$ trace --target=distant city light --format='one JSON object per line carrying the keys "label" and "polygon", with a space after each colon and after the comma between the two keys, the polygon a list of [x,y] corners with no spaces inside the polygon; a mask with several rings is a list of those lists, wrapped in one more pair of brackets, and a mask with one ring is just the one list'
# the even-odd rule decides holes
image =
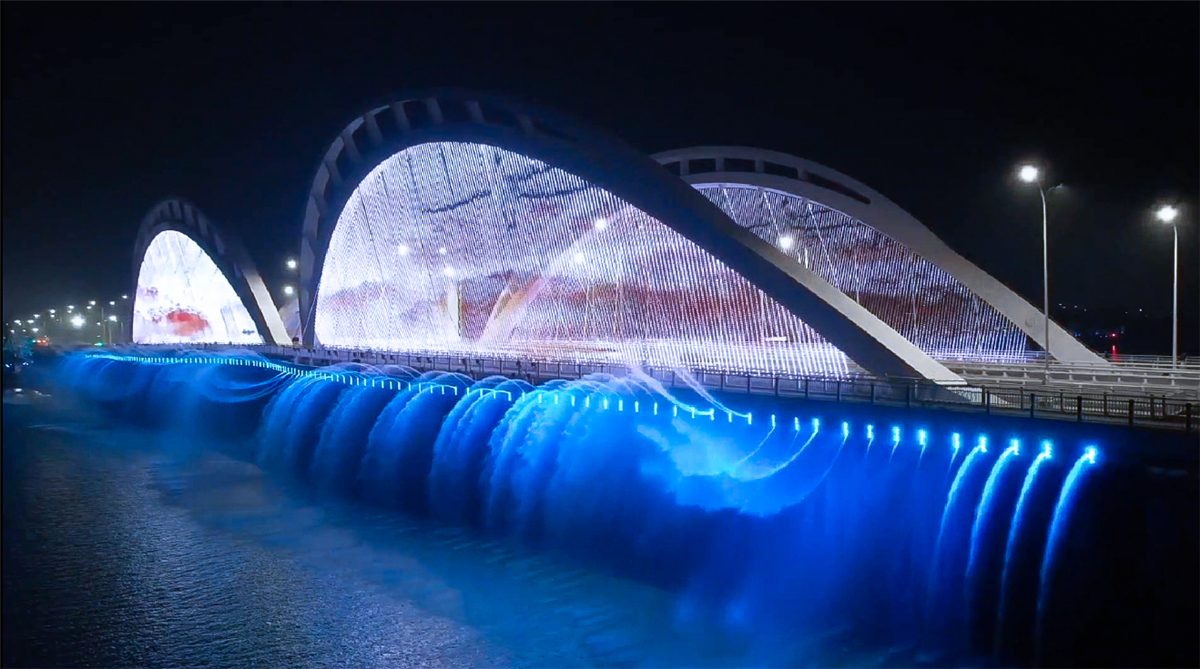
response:
{"label": "distant city light", "polygon": [[1037,167],[1030,165],[1025,165],[1020,168],[1019,174],[1019,178],[1026,183],[1032,183],[1037,181],[1040,176],[1040,171]]}
{"label": "distant city light", "polygon": [[33,314],[32,319],[36,320],[36,319],[40,318],[40,314]]}
{"label": "distant city light", "polygon": [[298,266],[297,260],[293,258],[286,259],[285,265],[288,270],[296,270]]}
{"label": "distant city light", "polygon": [[122,297],[123,300],[128,299],[128,295],[127,294],[123,294]]}
{"label": "distant city light", "polygon": [[786,235],[779,238],[779,244],[780,248],[784,250],[788,250],[792,248],[794,244],[794,239],[790,236]]}
{"label": "distant city light", "polygon": [[39,332],[39,328],[35,327],[34,327],[30,330],[35,334]]}
{"label": "distant city light", "polygon": [[1170,223],[1174,221],[1178,215],[1178,209],[1169,205],[1164,205],[1157,210],[1156,216],[1162,223]]}
{"label": "distant city light", "polygon": [[108,315],[108,320],[112,322],[116,322],[118,319],[116,315]]}
{"label": "distant city light", "polygon": [[71,311],[75,308],[74,305],[68,305],[67,310],[70,311]]}
{"label": "distant city light", "polygon": [[76,314],[71,320],[71,324],[77,329],[82,328],[85,323],[85,320],[82,315]]}
{"label": "distant city light", "polygon": [[89,303],[90,306],[94,306],[96,305],[96,301],[94,300],[90,300]]}
{"label": "distant city light", "polygon": [[109,302],[110,306],[115,306],[115,301],[111,301]]}
{"label": "distant city light", "polygon": [[283,288],[283,292],[286,296],[290,296],[294,294],[294,288],[290,285],[284,285]]}
{"label": "distant city light", "polygon": [[48,312],[50,315],[54,315],[56,312],[56,310],[54,309],[49,309]]}
{"label": "distant city light", "polygon": [[20,319],[16,320],[13,322],[17,325],[22,325],[22,320],[18,320]]}

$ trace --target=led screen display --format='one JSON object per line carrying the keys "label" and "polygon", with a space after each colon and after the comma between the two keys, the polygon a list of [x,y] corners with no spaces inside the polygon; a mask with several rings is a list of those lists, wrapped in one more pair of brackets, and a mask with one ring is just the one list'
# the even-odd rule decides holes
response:
{"label": "led screen display", "polygon": [[741,226],[748,228],[841,290],[920,348],[934,357],[993,360],[1024,355],[1027,339],[1023,332],[959,281],[890,238],[862,222],[808,199],[763,188],[726,184],[699,184],[694,186]]}
{"label": "led screen display", "polygon": [[143,344],[216,343],[261,344],[263,340],[250,314],[223,273],[198,244],[182,232],[167,230],[156,235],[147,248],[140,267],[134,306],[132,333],[133,342]]}
{"label": "led screen display", "polygon": [[323,345],[389,350],[519,355],[534,360],[631,363],[658,366],[772,373],[842,375],[848,370],[845,356],[794,315],[681,235],[605,190],[547,164],[491,146],[450,142],[424,144],[407,149],[382,162],[363,180],[344,206],[331,237],[317,292],[314,320],[316,340]]}

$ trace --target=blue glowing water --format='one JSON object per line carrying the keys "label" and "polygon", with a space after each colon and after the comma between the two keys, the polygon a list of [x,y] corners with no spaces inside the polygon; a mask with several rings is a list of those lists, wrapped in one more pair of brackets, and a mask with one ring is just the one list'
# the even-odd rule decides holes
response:
{"label": "blue glowing water", "polygon": [[[155,426],[175,426],[240,445],[240,455],[263,469],[353,501],[518,539],[532,548],[566,552],[596,567],[670,588],[676,595],[676,622],[685,626],[704,618],[734,632],[749,632],[764,645],[755,662],[779,663],[770,650],[796,626],[859,635],[910,653],[909,662],[994,654],[1024,660],[1043,629],[1076,496],[1089,471],[1102,464],[1095,446],[1063,443],[1053,449],[992,445],[987,436],[923,426],[880,425],[735,409],[702,392],[675,396],[645,377],[600,376],[539,386],[496,376],[476,381],[459,374],[349,366],[316,371],[294,369],[251,356],[135,359],[77,354],[62,360],[60,377],[78,394],[125,418]],[[1068,474],[1053,474],[1065,457],[1075,459]]]}

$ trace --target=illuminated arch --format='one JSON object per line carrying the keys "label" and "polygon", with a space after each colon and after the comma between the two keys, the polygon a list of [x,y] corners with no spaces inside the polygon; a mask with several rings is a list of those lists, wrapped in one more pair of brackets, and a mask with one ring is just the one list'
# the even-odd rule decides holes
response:
{"label": "illuminated arch", "polygon": [[217,229],[207,217],[188,201],[168,198],[153,207],[143,219],[138,233],[133,260],[134,295],[129,316],[133,341],[137,343],[268,343],[283,344],[288,342],[286,331],[264,283],[245,249],[236,239]]}
{"label": "illuminated arch", "polygon": [[[721,204],[718,193],[723,186],[746,187],[784,194],[820,205],[847,218],[847,223],[877,230],[891,242],[887,251],[894,254],[897,248],[916,254],[901,271],[910,273],[910,288],[915,288],[918,278],[929,277],[942,285],[942,294],[960,294],[966,290],[973,299],[962,303],[982,302],[983,309],[973,304],[971,313],[941,314],[949,321],[945,326],[965,333],[969,327],[963,320],[976,319],[976,323],[997,324],[1001,318],[1012,329],[1045,349],[1043,312],[955,251],[903,209],[866,185],[827,167],[783,153],[743,147],[696,147],[659,153],[651,157]],[[1051,322],[1049,353],[1056,359],[1068,362],[1104,363],[1103,359],[1080,343],[1058,324]],[[914,333],[904,328],[885,308],[872,308],[873,312],[912,338]],[[838,284],[844,292],[852,292],[851,282],[840,281],[819,265],[815,265],[826,277]],[[748,216],[734,216],[744,225],[749,224]],[[938,349],[936,345],[924,345],[926,351]]]}
{"label": "illuminated arch", "polygon": [[317,295],[335,228],[362,181],[381,164],[413,147],[445,143],[483,146],[501,150],[557,171],[597,189],[670,228],[793,314],[867,370],[882,376],[920,376],[948,384],[962,384],[962,380],[815,273],[811,272],[733,221],[699,193],[661,169],[657,164],[616,140],[556,114],[497,97],[449,91],[412,96],[371,110],[348,125],[327,151],[312,183],[302,236],[300,304],[306,344],[319,341]]}

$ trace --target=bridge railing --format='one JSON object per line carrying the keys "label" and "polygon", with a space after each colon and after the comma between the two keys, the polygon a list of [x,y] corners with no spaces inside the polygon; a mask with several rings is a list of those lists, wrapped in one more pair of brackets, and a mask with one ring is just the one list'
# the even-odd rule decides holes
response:
{"label": "bridge railing", "polygon": [[[1113,391],[1079,392],[1051,387],[993,385],[973,383],[963,386],[945,387],[924,379],[884,378],[857,376],[840,378],[788,375],[774,375],[701,369],[684,371],[640,366],[636,372],[654,379],[665,388],[782,397],[891,406],[937,408],[990,414],[1140,426],[1191,432],[1200,430],[1200,403],[1162,395],[1121,393],[1119,387]],[[574,380],[598,373],[622,376],[631,373],[629,365],[534,361],[502,356],[467,356],[453,352],[414,353],[374,351],[327,347],[305,348],[258,346],[249,348],[267,356],[309,365],[356,363],[405,366],[416,370],[456,372],[478,379],[493,375],[524,379],[534,384],[557,379]],[[229,349],[229,345],[196,346],[206,349]]]}

